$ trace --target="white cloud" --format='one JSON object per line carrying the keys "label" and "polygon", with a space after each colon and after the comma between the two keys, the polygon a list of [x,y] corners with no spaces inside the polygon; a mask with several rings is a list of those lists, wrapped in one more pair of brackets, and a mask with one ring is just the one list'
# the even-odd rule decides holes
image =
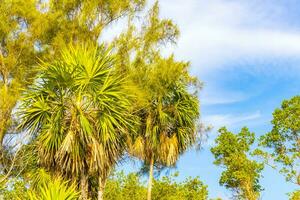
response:
{"label": "white cloud", "polygon": [[[200,79],[204,80],[209,84],[215,84],[210,89],[205,91],[201,98],[202,105],[226,104],[247,100],[250,96],[249,92],[233,91],[220,84],[217,85],[218,80],[206,77],[209,74],[218,74],[225,77],[227,68],[240,68],[247,67],[247,72],[255,74],[262,74],[265,76],[284,76],[287,74],[296,74],[299,70],[299,65],[276,65],[281,59],[299,63],[300,59],[300,33],[299,28],[292,27],[286,20],[287,18],[283,11],[284,7],[273,1],[267,1],[253,0],[249,1],[237,0],[184,0],[160,0],[162,16],[173,19],[178,24],[181,31],[181,35],[177,46],[173,47],[169,47],[166,51],[174,51],[178,58],[191,61],[193,72],[198,75]],[[259,63],[250,66],[246,64],[249,60],[253,63]]]}
{"label": "white cloud", "polygon": [[245,123],[255,120],[257,120],[261,118],[261,113],[260,111],[256,111],[256,112],[244,114],[216,114],[204,116],[202,120],[203,120],[204,124],[211,125],[216,129],[221,127],[224,126],[231,127]]}
{"label": "white cloud", "polygon": [[[187,0],[183,2],[182,0],[160,0],[161,10],[161,16],[164,18],[170,18],[178,24],[181,31],[181,35],[177,47],[170,47],[165,51],[174,51],[178,58],[192,61],[193,67],[203,74],[207,71],[215,70],[215,68],[224,67],[224,63],[238,60],[245,57],[269,56],[284,57],[296,57],[300,58],[300,32],[291,27],[287,27],[281,16],[281,7],[273,3],[262,2],[257,0],[248,1],[236,0],[229,1],[225,0]],[[101,37],[102,41],[109,41],[126,27],[126,19],[123,19],[118,22],[113,24],[110,28],[106,29]],[[154,0],[149,0],[148,8],[153,4]]]}
{"label": "white cloud", "polygon": [[269,57],[296,57],[300,58],[300,32],[288,28],[279,20],[281,12],[276,4],[265,4],[260,1],[238,1],[212,0],[208,1],[200,0],[187,0],[183,2],[178,0],[173,1],[161,0],[162,10],[162,15],[173,19],[178,23],[182,33],[177,46],[174,50],[178,57],[192,61],[194,68],[199,68],[202,74],[208,71],[224,66],[224,63],[238,60],[242,57],[255,57],[260,56]]}
{"label": "white cloud", "polygon": [[209,148],[215,146],[215,139],[218,134],[217,130],[222,127],[224,126],[227,128],[235,130],[236,128],[245,127],[243,126],[248,125],[251,123],[260,123],[260,122],[264,123],[266,119],[262,119],[262,115],[260,111],[256,111],[252,113],[240,114],[218,114],[208,115],[203,117],[202,120],[205,125],[211,125],[213,128],[207,136],[208,136],[204,142],[203,145],[204,148]]}
{"label": "white cloud", "polygon": [[229,104],[238,102],[243,101],[251,97],[254,94],[245,94],[244,92],[225,90],[224,89],[220,90],[215,86],[216,87],[204,88],[203,92],[200,93],[200,101],[202,106],[218,105],[223,104]]}

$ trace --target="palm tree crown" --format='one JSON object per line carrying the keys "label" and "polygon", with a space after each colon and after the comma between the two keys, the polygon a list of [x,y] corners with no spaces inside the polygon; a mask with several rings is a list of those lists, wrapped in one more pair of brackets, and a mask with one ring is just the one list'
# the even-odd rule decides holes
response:
{"label": "palm tree crown", "polygon": [[25,95],[21,107],[22,128],[24,128],[34,136],[34,143],[38,152],[40,164],[49,169],[53,169],[66,177],[78,177],[89,174],[97,174],[105,180],[112,166],[116,163],[123,152],[126,144],[126,139],[134,125],[134,118],[130,115],[131,104],[130,97],[126,89],[124,76],[117,73],[115,69],[116,62],[114,56],[103,46],[78,46],[76,47],[70,47],[62,51],[61,57],[52,63],[42,63],[41,67],[41,71],[35,83]]}

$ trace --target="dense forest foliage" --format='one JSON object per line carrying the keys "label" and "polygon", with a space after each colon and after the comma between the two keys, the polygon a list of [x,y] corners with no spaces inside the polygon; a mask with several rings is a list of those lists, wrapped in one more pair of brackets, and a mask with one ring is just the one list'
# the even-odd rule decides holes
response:
{"label": "dense forest foliage", "polygon": [[[187,178],[184,182],[177,181],[177,173],[166,176],[157,176],[156,172],[175,167],[180,156],[188,150],[201,146],[208,125],[201,123],[199,93],[202,87],[201,81],[190,73],[190,62],[180,61],[172,54],[166,56],[162,52],[162,48],[176,43],[179,36],[179,30],[172,20],[159,18],[159,1],[150,6],[145,0],[47,0],[2,0],[0,6],[0,199],[61,200],[81,199],[132,200],[204,200],[209,199],[208,186],[198,178]],[[300,95],[282,102],[282,106],[273,112],[272,130],[259,138],[245,127],[238,133],[232,133],[225,127],[221,128],[211,151],[215,158],[215,165],[223,168],[219,183],[231,191],[234,199],[258,200],[263,187],[260,183],[264,167],[271,165],[286,177],[287,181],[300,185]],[[124,20],[124,30],[110,42],[99,40],[105,30],[120,20]],[[128,174],[117,171],[116,166],[127,162],[129,160],[137,160],[142,166],[140,171]],[[300,190],[290,192],[290,200],[300,200]]]}

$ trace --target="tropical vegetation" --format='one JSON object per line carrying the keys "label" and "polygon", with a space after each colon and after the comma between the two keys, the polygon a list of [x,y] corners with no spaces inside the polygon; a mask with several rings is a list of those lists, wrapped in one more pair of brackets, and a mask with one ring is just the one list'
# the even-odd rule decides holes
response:
{"label": "tropical vegetation", "polygon": [[[0,5],[0,199],[59,200],[87,199],[110,200],[207,200],[209,195],[209,187],[196,176],[180,181],[177,173],[165,174],[175,168],[181,156],[193,148],[201,150],[207,125],[201,123],[199,92],[201,94],[202,82],[196,76],[192,75],[189,62],[178,60],[174,54],[167,55],[163,52],[164,46],[176,44],[180,31],[172,20],[160,18],[159,1],[151,5],[144,0],[46,0],[3,0]],[[284,100],[280,108],[274,110],[271,131],[258,138],[246,127],[236,134],[230,131],[225,127],[221,128],[210,150],[215,159],[214,164],[223,169],[220,175],[219,184],[230,190],[234,199],[256,200],[261,198],[263,170],[266,165],[272,165],[274,169],[285,175],[287,181],[300,185],[299,159],[300,155],[300,97],[296,96],[288,100]],[[102,37],[109,28],[122,19],[124,29],[110,41],[103,41]],[[136,162],[140,168],[137,172],[119,170],[129,162]],[[289,193],[290,200],[299,200],[299,189]]]}

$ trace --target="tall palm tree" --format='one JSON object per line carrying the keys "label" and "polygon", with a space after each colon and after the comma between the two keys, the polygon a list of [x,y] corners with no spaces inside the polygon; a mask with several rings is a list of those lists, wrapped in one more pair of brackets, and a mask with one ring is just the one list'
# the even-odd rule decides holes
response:
{"label": "tall palm tree", "polygon": [[99,181],[98,198],[102,199],[104,185],[111,169],[116,163],[123,153],[126,146],[126,137],[131,133],[134,126],[134,119],[131,114],[131,104],[130,97],[126,88],[126,81],[123,75],[118,74],[115,69],[116,62],[114,57],[106,47],[100,46],[86,45],[66,48],[62,52],[61,57],[51,63],[42,63],[41,67],[41,71],[33,86],[25,93],[20,108],[20,114],[22,121],[21,128],[32,134],[34,144],[38,153],[38,157],[40,165],[65,177],[78,180],[80,184],[82,199],[88,199],[88,182],[89,176],[99,176]]}
{"label": "tall palm tree", "polygon": [[194,77],[190,76],[188,72],[188,63],[178,62],[174,61],[173,56],[167,59],[157,56],[151,65],[139,66],[133,70],[133,78],[140,87],[146,93],[145,97],[146,101],[142,108],[138,112],[141,120],[140,133],[131,143],[130,152],[135,156],[142,159],[149,167],[148,195],[146,199],[151,200],[151,195],[154,165],[157,164],[167,166],[174,165],[181,154],[194,144],[197,138],[197,120],[199,116],[199,103],[196,93],[191,93],[197,81]]}

